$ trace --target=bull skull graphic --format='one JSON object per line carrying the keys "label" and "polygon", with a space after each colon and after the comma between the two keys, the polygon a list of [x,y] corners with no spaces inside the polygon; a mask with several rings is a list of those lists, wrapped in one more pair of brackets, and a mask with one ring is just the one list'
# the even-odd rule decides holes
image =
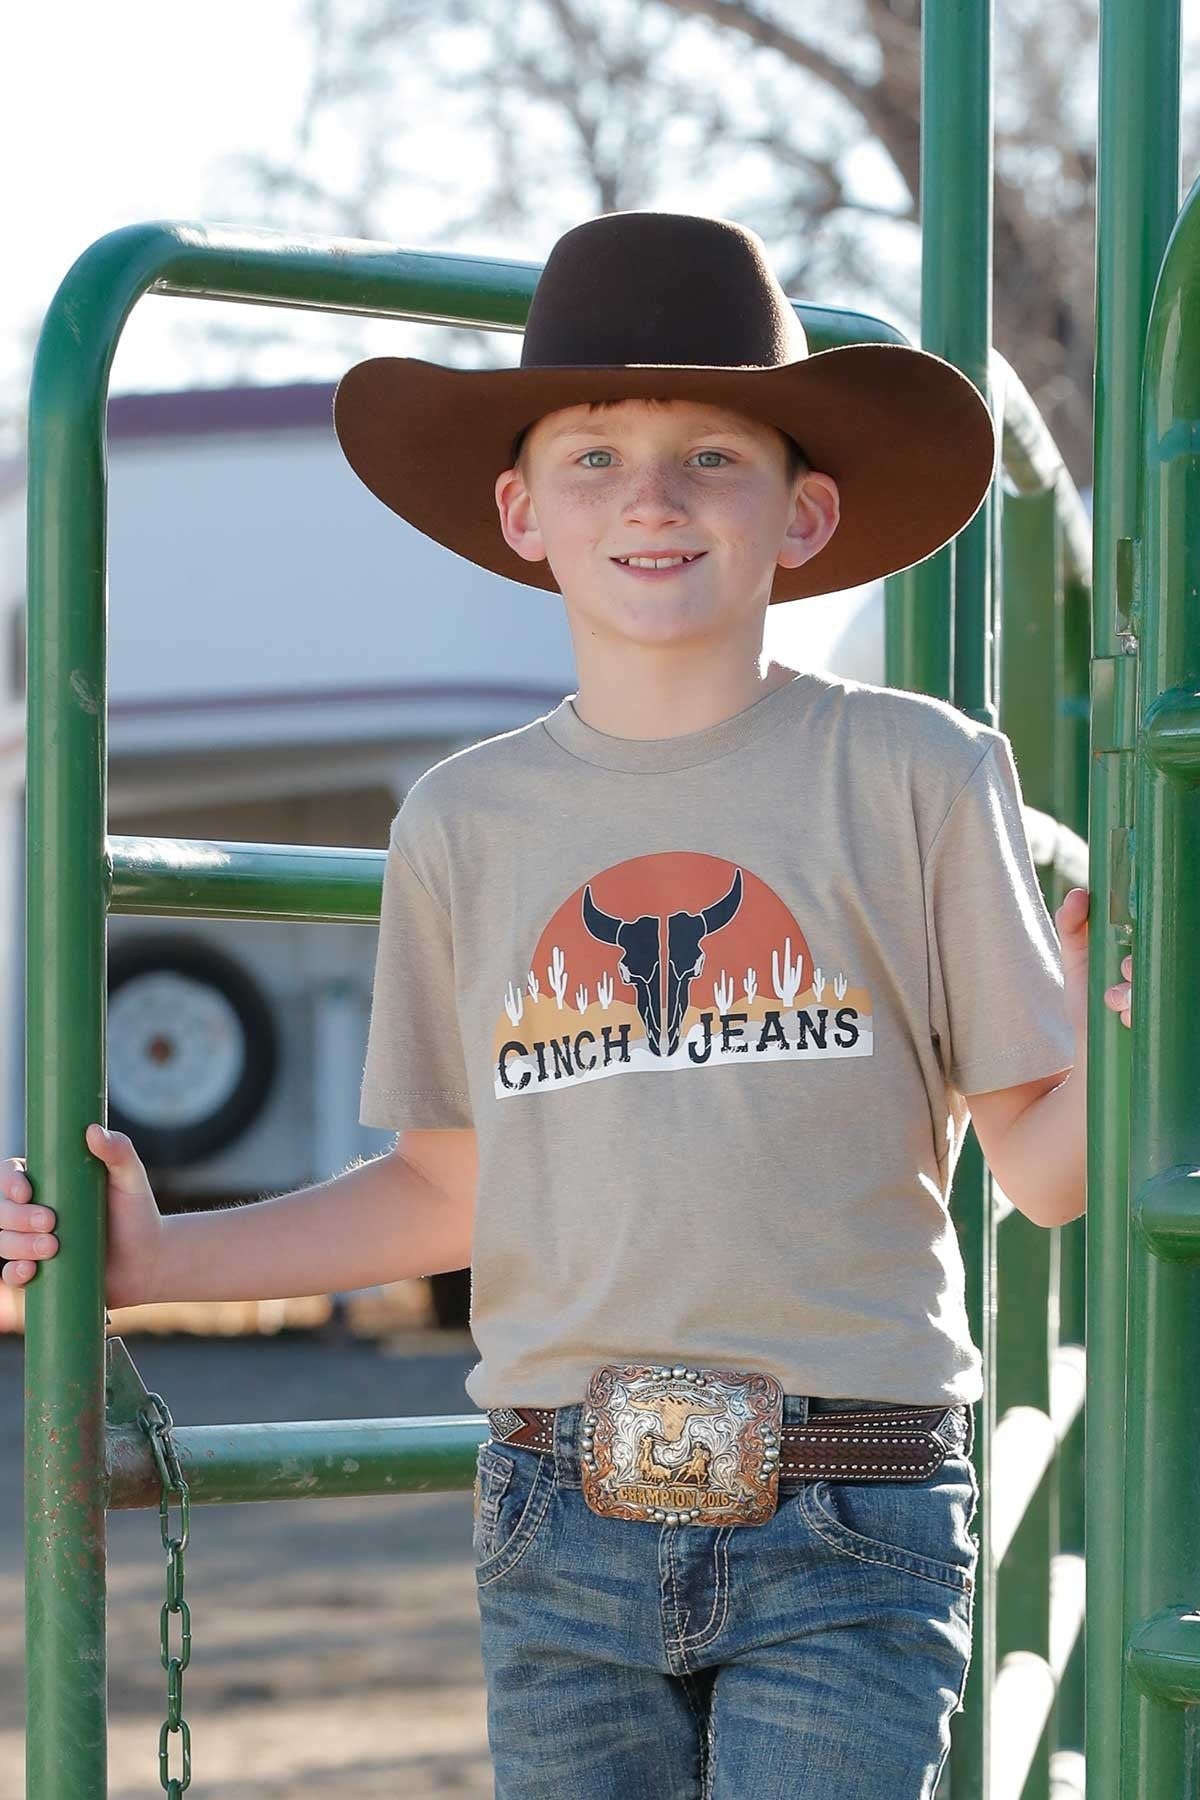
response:
{"label": "bull skull graphic", "polygon": [[582,896],[582,918],[587,929],[598,941],[620,948],[618,972],[622,980],[634,987],[638,1011],[646,1030],[648,1045],[654,1054],[668,1057],[676,1051],[694,977],[699,975],[706,959],[702,941],[733,921],[743,898],[742,872],[737,868],[727,894],[698,913],[678,911],[666,916],[665,947],[662,942],[664,917],[647,913],[629,921],[604,912],[595,904],[589,882]]}

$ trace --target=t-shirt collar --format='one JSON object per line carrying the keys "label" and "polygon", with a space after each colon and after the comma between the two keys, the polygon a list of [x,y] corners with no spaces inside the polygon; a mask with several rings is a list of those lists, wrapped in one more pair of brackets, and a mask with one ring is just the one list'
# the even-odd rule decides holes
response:
{"label": "t-shirt collar", "polygon": [[797,700],[809,677],[801,670],[789,681],[761,696],[741,711],[700,730],[678,735],[647,739],[609,735],[584,722],[574,707],[577,694],[568,695],[542,721],[547,733],[561,748],[586,761],[610,769],[650,773],[684,769],[717,759],[752,743],[779,724]]}

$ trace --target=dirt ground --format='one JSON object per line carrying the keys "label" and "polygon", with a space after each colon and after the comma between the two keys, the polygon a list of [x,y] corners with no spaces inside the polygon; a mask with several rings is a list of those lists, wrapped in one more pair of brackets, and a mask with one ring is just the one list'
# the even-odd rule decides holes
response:
{"label": "dirt ground", "polygon": [[[471,1493],[443,1494],[194,1507],[184,1590],[192,1612],[192,1657],[184,1678],[184,1712],[193,1733],[190,1800],[299,1800],[336,1793],[343,1800],[492,1796],[471,1549]],[[461,1384],[477,1356],[466,1332],[420,1333],[334,1346],[291,1332],[276,1337],[214,1338],[130,1336],[126,1343],[148,1387],[162,1393],[178,1423],[476,1413]],[[156,1750],[167,1697],[158,1636],[165,1563],[156,1509],[109,1515],[109,1800],[161,1798]],[[0,1335],[0,1800],[23,1800],[22,1340]],[[172,1741],[172,1770],[178,1771],[178,1740]]]}

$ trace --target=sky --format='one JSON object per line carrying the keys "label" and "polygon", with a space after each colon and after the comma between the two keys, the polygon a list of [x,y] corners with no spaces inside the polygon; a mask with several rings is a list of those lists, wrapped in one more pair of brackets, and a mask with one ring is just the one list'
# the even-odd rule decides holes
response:
{"label": "sky", "polygon": [[[7,8],[0,32],[0,157],[6,172],[7,275],[0,318],[0,407],[24,406],[29,353],[47,305],[75,258],[101,235],[132,222],[158,218],[259,224],[231,177],[231,158],[254,151],[285,157],[292,142],[311,68],[298,0],[205,0],[203,7],[152,0],[41,0],[41,4]],[[197,346],[206,321],[243,324],[252,309],[151,296],[136,306],[118,347],[111,382],[112,392],[167,388],[190,378],[219,379],[230,355],[206,358]],[[298,346],[255,358],[254,379],[333,378],[342,365],[346,323],[295,314]],[[438,146],[438,170],[452,172],[453,143]],[[420,245],[422,220],[414,215],[406,242]],[[532,257],[534,250],[509,245],[506,254]],[[390,348],[407,328],[390,325]],[[265,316],[257,311],[243,327],[249,331]]]}
{"label": "sky", "polygon": [[[213,197],[219,158],[240,149],[281,147],[292,127],[308,68],[294,0],[207,0],[203,9],[151,0],[110,0],[101,7],[83,0],[43,0],[43,4],[12,8],[0,33],[0,155],[5,170],[9,257],[0,339],[0,382],[10,389],[25,364],[30,339],[67,268],[93,240],[124,224],[155,217],[203,217]],[[139,316],[164,312],[173,302],[148,300],[134,313],[114,371],[113,387],[164,386],[156,359],[165,345],[164,321]]]}

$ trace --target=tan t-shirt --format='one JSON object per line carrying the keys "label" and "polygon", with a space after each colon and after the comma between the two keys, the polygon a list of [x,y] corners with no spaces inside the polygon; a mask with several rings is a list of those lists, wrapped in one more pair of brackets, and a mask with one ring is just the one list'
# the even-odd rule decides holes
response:
{"label": "tan t-shirt", "polygon": [[807,671],[710,729],[651,741],[612,737],[584,723],[568,697],[541,719],[453,754],[419,777],[390,831],[360,1121],[381,1128],[475,1127],[480,1151],[470,1324],[480,1355],[464,1385],[479,1408],[578,1402],[593,1368],[606,1361],[703,1364],[770,1371],[788,1393],[940,1404],[979,1399],[982,1364],[965,1316],[963,1263],[946,1199],[969,1115],[963,1097],[1068,1069],[1074,1053],[1058,940],[1033,870],[1009,740],[938,700]]}

